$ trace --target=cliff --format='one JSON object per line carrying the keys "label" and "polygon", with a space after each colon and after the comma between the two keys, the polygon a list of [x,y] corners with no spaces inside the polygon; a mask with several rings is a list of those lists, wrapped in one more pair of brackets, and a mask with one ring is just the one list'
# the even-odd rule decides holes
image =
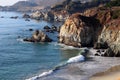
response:
{"label": "cliff", "polygon": [[85,47],[94,46],[94,48],[100,49],[102,48],[107,49],[104,55],[102,56],[120,56],[120,24],[120,7],[114,7],[110,8],[106,7],[97,7],[99,8],[95,8],[87,10],[83,13],[78,13],[74,14],[69,18],[65,21],[65,22],[61,27],[59,37],[59,42],[69,45],[77,47]]}
{"label": "cliff", "polygon": [[91,7],[95,7],[101,4],[103,4],[111,0],[101,0],[99,1],[95,0],[97,1],[93,0],[94,1],[90,0],[28,0],[26,1],[20,1],[11,6],[1,7],[0,10],[3,11],[21,11],[25,12],[30,11],[28,12],[32,11],[36,11],[41,10],[45,8],[46,9],[48,7],[52,9],[52,10],[56,12],[59,11],[65,10],[69,12],[70,13],[74,13],[80,11],[84,11],[82,10],[87,9]]}
{"label": "cliff", "polygon": [[102,4],[104,4],[110,1],[111,0],[83,0],[85,1],[81,0],[67,0],[63,1],[63,2],[52,6],[51,10],[55,11],[56,12],[62,11],[62,10],[66,11],[71,14],[78,12],[82,12],[87,9],[94,7],[96,7]]}
{"label": "cliff", "polygon": [[109,22],[110,23],[105,24],[100,36],[99,35],[98,42],[98,43],[103,44],[107,43],[108,44],[108,48],[104,55],[105,56],[111,56],[109,57],[116,56],[116,57],[120,56],[120,19],[116,19]]}
{"label": "cliff", "polygon": [[72,45],[76,47],[82,47],[89,46],[93,46],[93,45],[96,40],[95,36],[96,37],[98,36],[96,36],[97,34],[96,33],[100,27],[99,21],[92,17],[88,17],[84,16],[79,13],[75,13],[77,14],[74,14],[69,18],[65,21],[64,25],[61,27],[60,31],[60,35],[59,35],[60,37],[59,42],[69,45]]}

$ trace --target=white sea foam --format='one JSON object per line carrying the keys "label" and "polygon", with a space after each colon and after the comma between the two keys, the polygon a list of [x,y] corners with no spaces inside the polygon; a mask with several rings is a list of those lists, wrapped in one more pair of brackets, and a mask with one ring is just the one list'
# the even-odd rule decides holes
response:
{"label": "white sea foam", "polygon": [[18,38],[17,41],[19,41],[23,43],[30,43],[32,42],[24,41],[23,38]]}
{"label": "white sea foam", "polygon": [[83,55],[79,55],[68,59],[65,63],[58,65],[55,69],[47,71],[48,72],[43,72],[43,73],[37,76],[32,77],[28,79],[25,80],[36,80],[46,76],[48,76],[55,72],[55,71],[59,69],[59,68],[71,63],[81,62],[85,60],[85,57]]}
{"label": "white sea foam", "polygon": [[83,55],[79,55],[74,57],[73,57],[68,60],[67,63],[73,63],[80,62],[85,60],[85,57]]}
{"label": "white sea foam", "polygon": [[37,76],[32,77],[28,79],[25,80],[36,80],[43,77],[47,76],[53,73],[55,71],[52,70],[47,71],[49,72],[44,72],[41,74]]}
{"label": "white sea foam", "polygon": [[22,38],[18,38],[17,41],[19,41],[23,42],[23,39]]}

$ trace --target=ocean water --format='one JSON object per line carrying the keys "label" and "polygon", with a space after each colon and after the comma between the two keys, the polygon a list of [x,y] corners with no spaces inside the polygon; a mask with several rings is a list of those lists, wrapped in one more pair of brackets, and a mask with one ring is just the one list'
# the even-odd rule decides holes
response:
{"label": "ocean water", "polygon": [[[42,73],[45,71],[47,71],[52,69],[58,64],[68,60],[70,58],[75,56],[79,54],[80,49],[77,49],[70,46],[65,46],[57,43],[57,39],[55,37],[58,35],[54,33],[49,34],[50,37],[54,39],[54,41],[50,43],[33,43],[23,42],[22,39],[28,37],[30,37],[32,34],[32,30],[30,33],[29,29],[31,28],[35,30],[37,29],[41,29],[42,30],[45,25],[49,25],[50,26],[54,24],[54,25],[58,26],[60,25],[59,23],[55,23],[43,21],[34,21],[36,20],[25,21],[22,17],[22,13],[12,12],[0,12],[0,17],[3,16],[4,16],[4,18],[0,18],[0,80],[24,80],[34,76]],[[9,18],[12,16],[19,16],[19,18],[17,19],[13,19]]]}

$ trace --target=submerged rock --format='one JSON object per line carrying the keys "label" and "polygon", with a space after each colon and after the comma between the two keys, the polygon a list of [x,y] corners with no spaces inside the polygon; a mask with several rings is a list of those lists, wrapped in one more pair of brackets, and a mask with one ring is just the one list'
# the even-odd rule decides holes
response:
{"label": "submerged rock", "polygon": [[17,19],[19,17],[17,16],[13,16],[9,18],[13,19]]}
{"label": "submerged rock", "polygon": [[23,40],[25,41],[32,42],[51,42],[53,40],[49,38],[44,32],[37,30],[33,33],[33,34],[31,38],[27,38]]}
{"label": "submerged rock", "polygon": [[30,19],[26,18],[25,21],[30,21]]}
{"label": "submerged rock", "polygon": [[4,18],[4,16],[1,16],[0,18]]}
{"label": "submerged rock", "polygon": [[52,33],[57,32],[59,28],[58,28],[54,25],[50,26],[52,27],[47,26],[43,26],[45,27],[43,28],[45,32],[49,32]]}
{"label": "submerged rock", "polygon": [[33,31],[32,27],[31,29],[30,27],[29,31]]}

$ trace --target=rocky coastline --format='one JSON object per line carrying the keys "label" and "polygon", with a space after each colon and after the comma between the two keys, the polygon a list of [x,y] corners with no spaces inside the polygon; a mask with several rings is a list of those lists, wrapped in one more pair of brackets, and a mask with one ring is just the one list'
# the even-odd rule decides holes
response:
{"label": "rocky coastline", "polygon": [[[85,11],[84,13],[75,13],[70,16],[71,15],[69,15],[63,19],[63,17],[62,15],[61,21],[65,22],[64,23],[58,30],[57,27],[50,28],[46,26],[45,28],[44,26],[44,30],[47,32],[54,33],[52,32],[57,31],[59,32],[58,41],[60,43],[62,43],[70,46],[79,47],[92,47],[99,50],[100,49],[104,49],[105,53],[103,54],[97,54],[95,55],[100,55],[108,57],[120,57],[120,22],[119,15],[117,18],[113,18],[115,17],[113,16],[117,14],[115,12],[119,11],[120,7],[112,7],[111,9],[103,6],[101,7],[93,8]],[[23,15],[23,18],[30,18],[38,20],[42,19],[50,21],[56,21],[55,17],[55,13],[50,12],[46,14],[47,13],[43,13],[38,11],[30,15],[26,14]],[[34,35],[30,38],[32,39],[25,39],[25,41],[35,42],[34,41],[35,37],[33,36],[36,34],[32,34]],[[45,40],[46,41],[45,42],[49,42],[53,41],[51,40],[47,37]],[[43,39],[42,42],[44,42],[45,41]],[[49,40],[47,41],[46,40],[47,38]],[[38,38],[42,39],[40,37]],[[41,42],[41,40],[40,41],[37,42]],[[59,16],[60,18],[60,15]],[[71,17],[68,17],[69,16]]]}
{"label": "rocky coastline", "polygon": [[[52,31],[50,27],[46,26],[44,27],[45,32],[49,32],[52,33],[54,30],[57,31],[59,33],[58,40],[58,42],[69,46],[77,47],[78,48],[88,47],[88,48],[91,48],[91,47],[94,48],[94,50],[89,49],[91,51],[93,56],[95,56],[95,59],[97,61],[100,62],[97,64],[97,66],[90,65],[90,63],[93,63],[94,64],[94,61],[92,62],[92,61],[89,63],[88,61],[88,64],[87,64],[87,62],[84,65],[89,65],[91,66],[94,67],[95,72],[92,71],[91,72],[87,71],[84,67],[86,66],[82,67],[83,70],[85,70],[86,74],[88,72],[89,74],[86,75],[86,76],[82,76],[82,77],[77,76],[77,79],[76,80],[88,80],[93,75],[100,72],[100,71],[103,71],[110,68],[110,67],[112,67],[113,64],[115,66],[115,65],[120,65],[120,64],[118,64],[118,62],[115,60],[113,61],[113,63],[112,62],[113,59],[110,58],[109,57],[116,57],[117,60],[119,60],[117,57],[120,57],[120,15],[119,15],[120,13],[120,7],[119,6],[118,7],[111,7],[110,9],[109,7],[105,7],[105,6],[99,6],[99,7],[92,8],[85,11],[83,13],[80,13],[81,12],[73,13],[73,14],[70,14],[64,11],[63,11],[64,14],[61,13],[59,14],[57,12],[53,12],[52,11],[48,13],[36,12],[32,14],[31,16],[29,16],[29,18],[36,19],[36,20],[40,20],[40,19],[47,20],[47,21],[63,21],[64,23],[58,30],[57,27],[52,28]],[[60,76],[64,76],[61,73],[64,73],[64,75],[71,76],[72,73],[70,75],[66,73],[64,73],[64,71],[68,71],[69,74],[69,68],[71,69],[71,68],[73,68],[73,65],[72,64],[68,66],[67,66],[67,69],[64,70],[63,72],[62,72],[62,70],[60,71],[61,73],[60,74],[59,73],[54,76],[60,77]],[[40,40],[42,37],[40,37],[40,39],[37,42],[51,42],[52,40],[49,40],[49,38],[48,37],[44,39],[44,41],[43,40]],[[32,39],[34,39],[36,43],[36,40],[35,40],[36,34],[33,34],[33,36],[30,39],[25,39],[25,41],[29,41],[30,40],[30,42],[34,42],[34,41],[31,41]],[[75,67],[83,66],[82,63],[76,65],[79,65],[79,66],[74,66]],[[76,75],[75,76],[73,76],[74,78],[69,80],[74,80],[74,78],[76,77]],[[103,62],[103,60],[108,60],[108,61]],[[105,64],[110,64],[110,65],[105,65]],[[90,67],[87,68],[94,69]],[[77,70],[81,69],[81,68],[78,68]],[[70,70],[72,71],[75,72],[74,70]],[[51,75],[49,78],[51,78],[52,79]],[[37,37],[37,40],[39,37]],[[103,59],[103,60],[100,60],[100,59]],[[111,61],[110,63],[109,60]],[[28,15],[26,17],[28,17]],[[46,41],[47,39],[48,41]],[[93,53],[92,51],[94,51]],[[101,56],[103,56],[102,58]],[[97,58],[99,58],[98,60]],[[99,70],[98,68],[100,68]]]}
{"label": "rocky coastline", "polygon": [[[108,49],[105,52],[105,54],[101,56],[118,57],[120,56],[120,38],[120,20],[119,18],[115,19],[111,18],[116,14],[113,14],[117,9],[110,10],[106,8],[106,10],[103,6],[103,10],[100,6],[100,8],[95,8],[87,11],[82,14],[80,13],[76,13],[69,17],[61,27],[59,37],[60,37],[59,40],[60,43],[63,43],[67,45],[78,47],[94,47],[96,49]],[[91,14],[92,13],[94,14]]]}

